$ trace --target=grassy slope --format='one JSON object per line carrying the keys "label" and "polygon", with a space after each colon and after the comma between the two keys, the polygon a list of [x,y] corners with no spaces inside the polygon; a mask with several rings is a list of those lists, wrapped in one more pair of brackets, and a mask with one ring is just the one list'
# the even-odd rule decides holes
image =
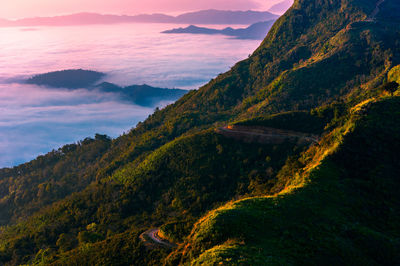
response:
{"label": "grassy slope", "polygon": [[394,265],[400,262],[399,252],[400,248],[400,219],[399,215],[400,198],[397,192],[400,187],[400,170],[395,166],[400,164],[399,149],[400,99],[397,97],[368,104],[355,113],[345,125],[326,136],[319,147],[313,147],[305,154],[307,165],[292,177],[284,190],[275,196],[250,198],[230,203],[211,212],[197,223],[187,241],[181,248],[180,252],[172,255],[169,262],[178,261],[196,264],[216,265],[220,263],[227,265],[278,265],[305,264],[318,265],[322,264],[337,265]]}
{"label": "grassy slope", "polygon": [[389,73],[388,76],[388,81],[397,81],[395,82],[400,83],[400,65],[397,66],[392,68]]}
{"label": "grassy slope", "polygon": [[306,109],[314,107],[336,99],[346,100],[349,94],[365,83],[374,82],[371,87],[382,82],[391,66],[399,63],[398,47],[395,43],[399,37],[399,33],[396,27],[386,26],[382,24],[366,24],[362,26],[352,26],[344,29],[327,39],[319,49],[303,62],[284,72],[254,96],[246,99],[244,107],[250,107],[250,113],[269,113],[283,110]]}

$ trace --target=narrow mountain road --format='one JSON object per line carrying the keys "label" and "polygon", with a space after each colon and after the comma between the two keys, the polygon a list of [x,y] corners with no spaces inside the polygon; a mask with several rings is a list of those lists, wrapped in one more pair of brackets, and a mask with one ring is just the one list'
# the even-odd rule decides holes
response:
{"label": "narrow mountain road", "polygon": [[[317,143],[319,140],[319,136],[303,133],[287,130],[266,127],[252,126],[230,126],[218,128],[217,127],[216,132],[221,135],[241,141],[253,143],[274,144],[280,144],[288,141],[292,141],[301,144],[308,144]],[[161,237],[159,233],[161,229],[157,228],[153,228],[142,233],[139,238],[145,245],[149,249],[162,247],[170,249],[176,247],[176,245]]]}
{"label": "narrow mountain road", "polygon": [[372,22],[376,20],[376,16],[377,16],[380,10],[380,6],[386,1],[384,0],[379,0],[376,5],[375,9],[374,10],[371,14],[365,21]]}
{"label": "narrow mountain road", "polygon": [[159,235],[159,228],[154,228],[145,232],[140,235],[140,239],[148,248],[159,247],[170,248],[174,248],[176,245],[166,240],[162,239]]}
{"label": "narrow mountain road", "polygon": [[319,140],[319,136],[315,135],[292,131],[266,127],[244,126],[227,126],[216,129],[216,132],[226,137],[235,139],[250,143],[275,144],[280,144],[284,142],[289,141],[296,142],[300,144],[304,144],[317,143]]}

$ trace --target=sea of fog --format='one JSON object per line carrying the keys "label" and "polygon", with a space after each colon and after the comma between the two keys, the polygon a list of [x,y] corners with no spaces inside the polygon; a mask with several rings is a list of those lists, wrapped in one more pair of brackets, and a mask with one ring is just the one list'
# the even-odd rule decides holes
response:
{"label": "sea of fog", "polygon": [[99,93],[82,89],[74,91],[46,88],[19,84],[20,80],[36,74],[59,70],[79,68],[100,71],[108,74],[104,80],[120,85],[146,84],[159,87],[190,89],[196,89],[217,75],[227,70],[238,61],[244,59],[258,46],[260,41],[248,40],[237,40],[222,36],[192,35],[178,35],[160,34],[161,31],[187,25],[155,24],[120,24],[116,25],[106,25],[66,27],[4,28],[0,29],[0,168],[13,166],[33,159],[39,155],[44,154],[65,144],[75,142],[98,133],[116,137],[129,130],[152,113],[154,108],[146,108],[122,102],[111,94]]}

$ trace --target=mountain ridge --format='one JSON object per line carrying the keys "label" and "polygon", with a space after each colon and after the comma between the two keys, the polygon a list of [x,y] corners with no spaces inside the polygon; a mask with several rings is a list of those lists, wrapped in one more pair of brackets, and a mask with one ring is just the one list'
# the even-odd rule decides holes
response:
{"label": "mountain ridge", "polygon": [[111,15],[85,12],[68,15],[49,17],[44,17],[26,18],[14,20],[10,20],[0,19],[0,26],[8,27],[15,26],[19,27],[24,26],[66,26],[83,25],[104,24],[127,23],[165,23],[188,24],[242,24],[247,25],[266,20],[276,19],[278,16],[267,11],[263,12],[259,11],[228,11],[211,9],[209,10],[203,10],[195,12],[186,13],[176,16],[171,16],[163,14],[143,14],[131,16],[127,15]]}
{"label": "mountain ridge", "polygon": [[225,28],[221,30],[214,29],[195,26],[196,25],[191,25],[185,28],[177,28],[170,30],[164,31],[161,33],[170,34],[197,34],[216,35],[216,34],[228,36],[233,37],[237,39],[245,39],[262,40],[266,35],[270,29],[274,22],[274,20],[270,20],[272,21],[260,22],[253,24],[246,28],[234,29],[230,27]]}

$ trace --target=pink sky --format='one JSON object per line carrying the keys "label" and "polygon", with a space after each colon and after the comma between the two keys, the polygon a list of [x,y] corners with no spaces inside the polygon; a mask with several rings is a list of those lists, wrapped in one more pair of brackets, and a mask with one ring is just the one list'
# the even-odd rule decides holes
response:
{"label": "pink sky", "polygon": [[212,8],[216,9],[233,10],[267,10],[273,5],[284,0],[200,0],[196,1],[190,0],[55,0],[5,0],[1,5],[0,14],[0,18],[17,18],[39,16],[47,16],[80,12],[92,12],[116,14],[127,14],[131,15],[141,13],[151,13],[155,12],[174,13]]}

